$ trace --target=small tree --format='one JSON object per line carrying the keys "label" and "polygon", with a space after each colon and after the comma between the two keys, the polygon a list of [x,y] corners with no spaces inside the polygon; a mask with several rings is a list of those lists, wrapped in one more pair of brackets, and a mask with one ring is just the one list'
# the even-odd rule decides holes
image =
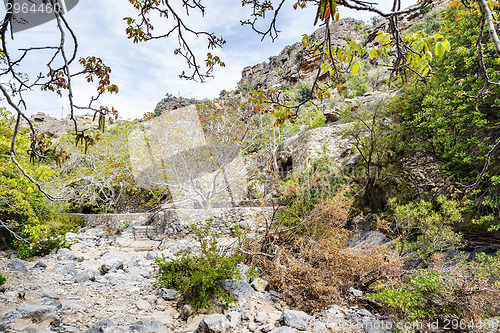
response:
{"label": "small tree", "polygon": [[390,119],[386,115],[385,109],[386,101],[383,99],[376,99],[373,103],[357,107],[352,107],[346,112],[344,121],[348,123],[343,131],[343,135],[353,142],[353,151],[359,154],[361,160],[362,180],[368,196],[371,208],[377,211],[383,208],[383,201],[379,182],[383,167],[387,159],[389,151],[388,146],[391,123]]}

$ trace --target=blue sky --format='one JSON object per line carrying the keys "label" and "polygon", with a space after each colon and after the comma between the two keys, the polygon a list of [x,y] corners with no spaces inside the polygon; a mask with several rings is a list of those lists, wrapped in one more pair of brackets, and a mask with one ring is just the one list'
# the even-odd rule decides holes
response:
{"label": "blue sky", "polygon": [[[277,54],[286,46],[300,40],[303,33],[311,34],[317,27],[313,27],[314,8],[295,11],[291,8],[294,1],[287,2],[279,20],[278,29],[282,31],[279,38],[273,43],[267,39],[263,41],[249,27],[241,26],[239,21],[249,17],[250,9],[242,6],[240,0],[205,0],[206,12],[204,18],[196,13],[185,19],[192,27],[208,30],[224,37],[228,41],[222,50],[214,51],[226,62],[226,67],[215,69],[215,79],[209,79],[204,84],[180,79],[178,75],[187,68],[180,56],[175,56],[172,51],[178,46],[175,40],[160,40],[139,44],[134,44],[126,38],[124,17],[134,15],[134,10],[127,0],[80,0],[79,4],[65,16],[79,38],[79,56],[93,55],[102,58],[105,63],[112,68],[111,79],[120,89],[120,93],[103,97],[100,104],[113,106],[119,111],[121,118],[140,118],[145,113],[153,110],[157,103],[168,93],[189,98],[216,98],[222,89],[230,90],[234,89],[244,67],[266,61],[269,57]],[[26,94],[29,115],[40,111],[56,117],[66,116],[69,111],[66,99],[60,98],[55,94],[36,91]],[[57,44],[59,37],[53,21],[41,26],[17,33],[12,47],[18,48],[29,45]],[[75,100],[81,104],[86,104],[96,89],[83,82],[76,81],[75,86]],[[19,71],[26,72],[32,77],[45,68],[39,66],[43,61],[41,57],[32,57],[26,59]],[[373,14],[341,10],[341,17],[353,17],[368,21]],[[198,52],[200,59],[207,53],[205,41],[193,39],[191,44]],[[380,0],[379,8],[387,10],[393,1]],[[403,4],[408,5],[416,1],[406,0]],[[5,105],[5,101],[0,101],[0,105]]]}

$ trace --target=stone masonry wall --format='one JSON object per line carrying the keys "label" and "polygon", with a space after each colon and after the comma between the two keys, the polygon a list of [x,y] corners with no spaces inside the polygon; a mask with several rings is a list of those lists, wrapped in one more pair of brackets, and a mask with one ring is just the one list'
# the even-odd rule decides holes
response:
{"label": "stone masonry wall", "polygon": [[[230,233],[232,228],[236,225],[242,230],[254,231],[260,228],[263,228],[274,210],[270,207],[237,207],[235,208],[190,209],[170,209],[161,211],[155,216],[151,225],[155,230],[157,234],[172,238],[183,238],[190,230],[190,225],[194,224],[199,227],[204,226],[208,219],[212,219],[212,229],[225,233]],[[87,226],[92,227],[101,226],[108,230],[123,230],[129,226],[133,225],[138,226],[145,224],[151,214],[136,213],[134,214],[73,214],[84,219]]]}

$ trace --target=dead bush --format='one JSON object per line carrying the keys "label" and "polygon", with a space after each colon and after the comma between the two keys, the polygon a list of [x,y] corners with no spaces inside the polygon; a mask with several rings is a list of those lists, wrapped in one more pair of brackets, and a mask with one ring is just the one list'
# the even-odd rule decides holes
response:
{"label": "dead bush", "polygon": [[364,247],[360,245],[352,247],[347,245],[351,232],[346,228],[353,199],[347,195],[345,188],[334,194],[318,198],[314,206],[292,223],[286,206],[275,220],[264,237],[253,244],[251,260],[251,265],[261,268],[272,289],[281,292],[289,305],[310,313],[319,311],[331,305],[345,302],[346,289],[353,286],[363,290],[380,279],[390,279],[402,268],[402,261],[389,245],[373,245]]}

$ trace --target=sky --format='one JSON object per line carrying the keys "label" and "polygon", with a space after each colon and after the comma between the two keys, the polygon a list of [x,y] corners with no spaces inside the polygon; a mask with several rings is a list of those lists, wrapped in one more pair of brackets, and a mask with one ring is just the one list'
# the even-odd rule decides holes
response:
{"label": "sky", "polygon": [[[223,48],[212,52],[220,56],[227,66],[214,71],[215,79],[209,79],[204,83],[189,81],[179,78],[179,74],[188,69],[182,58],[172,52],[178,47],[176,39],[164,39],[135,44],[126,37],[124,17],[134,16],[135,11],[127,0],[82,0],[65,16],[78,38],[78,56],[83,57],[92,55],[101,58],[105,64],[112,68],[111,79],[120,89],[119,94],[101,96],[99,104],[116,107],[122,119],[131,119],[140,118],[147,112],[153,111],[156,105],[167,93],[176,96],[201,99],[217,97],[222,89],[233,90],[241,77],[241,72],[244,67],[267,61],[269,57],[276,55],[286,46],[299,41],[303,34],[310,34],[319,27],[313,25],[315,9],[311,7],[294,11],[292,6],[295,1],[291,0],[286,2],[278,20],[278,29],[282,31],[276,41],[263,40],[247,26],[241,26],[240,21],[249,18],[251,12],[248,6],[242,7],[240,0],[206,0],[202,2],[206,7],[204,18],[197,12],[183,19],[191,27],[212,32],[225,38],[227,43]],[[27,115],[43,112],[57,118],[68,116],[69,108],[66,98],[60,98],[54,93],[36,91],[25,93],[27,104]],[[58,44],[60,38],[53,21],[15,34],[14,41],[10,41],[11,48],[16,49],[32,45]],[[74,82],[75,100],[79,105],[86,105],[91,96],[95,95],[95,88],[82,80]],[[34,77],[41,71],[47,71],[41,56],[27,57],[18,70]],[[350,10],[340,9],[340,17],[352,17],[369,22],[374,13],[362,13]],[[191,45],[200,56],[201,61],[208,50],[204,39],[190,38]],[[388,11],[393,1],[379,0],[377,8]],[[168,29],[168,25],[160,24],[155,26],[155,31],[159,33]],[[403,0],[403,6],[411,5],[415,0]],[[0,100],[0,106],[6,106],[6,101]],[[1,8],[0,15],[4,15],[5,9]]]}

